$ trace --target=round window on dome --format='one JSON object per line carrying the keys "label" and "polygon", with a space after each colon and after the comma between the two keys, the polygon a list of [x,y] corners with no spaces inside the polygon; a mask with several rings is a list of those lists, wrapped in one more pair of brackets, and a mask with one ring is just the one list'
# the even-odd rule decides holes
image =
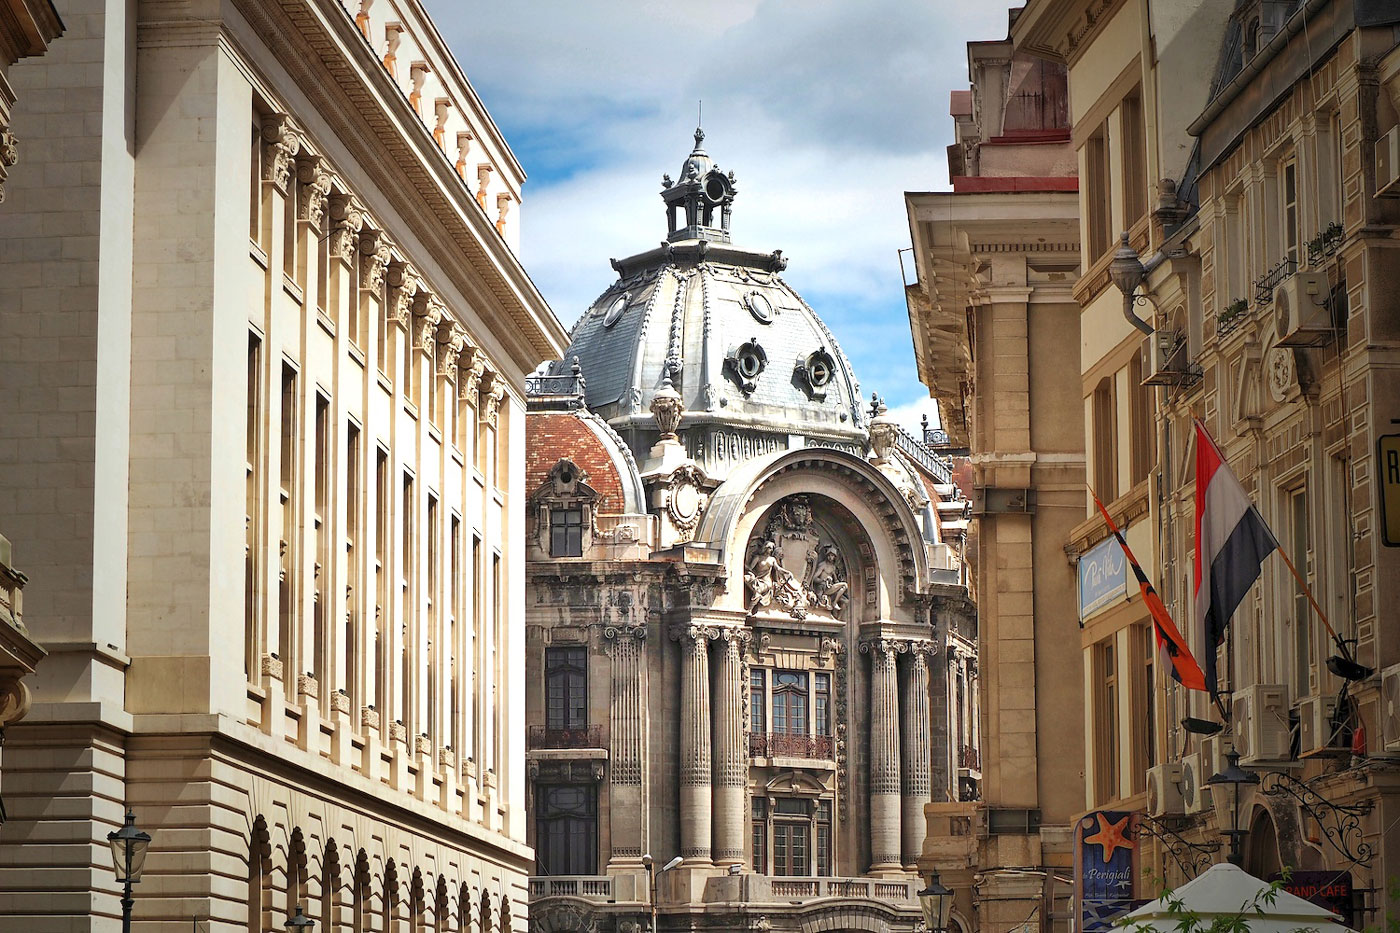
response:
{"label": "round window on dome", "polygon": [[774,309],[769,299],[761,292],[756,290],[748,293],[744,299],[745,307],[758,322],[765,324],[771,324],[774,316]]}
{"label": "round window on dome", "polygon": [[626,292],[616,297],[608,307],[604,315],[603,322],[603,327],[611,327],[618,321],[627,308],[631,298],[631,292]]}

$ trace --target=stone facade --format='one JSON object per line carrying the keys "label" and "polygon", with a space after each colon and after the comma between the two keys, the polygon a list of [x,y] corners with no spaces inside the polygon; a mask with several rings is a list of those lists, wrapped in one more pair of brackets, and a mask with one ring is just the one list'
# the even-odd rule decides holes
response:
{"label": "stone facade", "polygon": [[781,279],[782,256],[729,246],[732,194],[712,216],[685,188],[716,177],[697,135],[697,147],[663,197],[687,216],[661,249],[613,263],[622,277],[579,322],[563,361],[530,382],[527,548],[528,752],[536,875],[531,881],[531,924],[536,930],[636,930],[649,925],[649,872],[656,872],[661,929],[915,929],[925,803],[957,798],[962,747],[976,749],[974,626],[963,554],[967,504],[952,481],[951,465],[860,399],[850,368],[824,324]]}
{"label": "stone facade", "polygon": [[20,144],[12,126],[13,112],[17,100],[15,87],[9,81],[9,69],[20,59],[42,55],[50,44],[63,33],[63,25],[51,0],[32,2],[24,0],[6,0],[0,8],[0,202],[5,199],[5,180],[20,158]]}
{"label": "stone facade", "polygon": [[1084,449],[1078,414],[1079,319],[1072,291],[1077,278],[1079,238],[1063,69],[1014,52],[1009,40],[968,42],[971,91],[955,91],[951,102],[960,141],[948,151],[953,192],[905,194],[919,281],[906,289],[920,377],[936,399],[949,443],[970,452],[975,548],[970,555],[978,596],[977,659],[986,675],[981,680],[982,788],[977,801],[929,804],[921,864],[955,892],[953,923],[959,930],[1052,928],[1051,913],[1063,911],[1068,890],[1062,883],[1071,861],[1069,828],[1082,798],[1081,664],[1072,638],[1076,583],[1062,547],[1082,500]]}
{"label": "stone facade", "polygon": [[105,841],[128,805],[154,842],[134,898],[137,926],[202,922],[214,929],[280,930],[298,904],[326,930],[523,929],[530,855],[525,836],[523,630],[509,622],[523,615],[524,374],[563,349],[565,334],[513,255],[521,170],[417,2],[122,4],[62,0],[68,32],[44,57],[14,65],[15,126],[40,170],[12,173],[0,226],[0,512],[26,554],[28,623],[50,650],[31,678],[31,715],[7,731],[0,913],[28,931],[114,929],[120,906]]}

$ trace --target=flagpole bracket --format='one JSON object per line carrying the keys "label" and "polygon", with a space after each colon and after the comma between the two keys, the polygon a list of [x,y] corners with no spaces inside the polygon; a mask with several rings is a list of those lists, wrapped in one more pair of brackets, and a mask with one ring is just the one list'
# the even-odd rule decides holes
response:
{"label": "flagpole bracket", "polygon": [[1222,848],[1219,840],[1203,843],[1191,842],[1172,829],[1165,821],[1145,814],[1139,821],[1139,833],[1156,839],[1177,864],[1188,880],[1194,878],[1213,864],[1215,854]]}
{"label": "flagpole bracket", "polygon": [[1371,803],[1341,804],[1329,800],[1310,785],[1283,771],[1269,771],[1264,774],[1260,789],[1263,794],[1276,798],[1290,798],[1302,812],[1314,820],[1327,843],[1349,862],[1364,866],[1371,862],[1375,854],[1372,846],[1365,841],[1361,819],[1373,809]]}

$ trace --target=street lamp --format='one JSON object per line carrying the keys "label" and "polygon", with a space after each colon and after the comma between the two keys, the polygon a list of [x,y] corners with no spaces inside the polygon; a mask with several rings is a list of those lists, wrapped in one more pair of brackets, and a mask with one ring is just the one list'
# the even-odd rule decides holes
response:
{"label": "street lamp", "polygon": [[1228,829],[1224,819],[1220,819],[1222,834],[1229,837],[1228,861],[1238,867],[1242,867],[1241,841],[1248,831],[1240,827],[1240,785],[1256,785],[1260,783],[1259,775],[1245,770],[1238,765],[1240,754],[1232,747],[1226,754],[1227,766],[1223,771],[1213,775],[1205,782],[1212,787],[1222,787],[1227,784],[1233,786],[1233,805],[1230,809]]}
{"label": "street lamp", "polygon": [[681,856],[677,856],[672,859],[663,867],[658,870],[654,870],[654,859],[649,853],[642,856],[642,861],[648,875],[650,925],[648,933],[656,933],[657,925],[657,879],[660,874],[673,870],[681,864],[683,860]]}
{"label": "street lamp", "polygon": [[937,870],[931,872],[926,888],[917,893],[924,920],[928,933],[946,933],[952,906],[952,891],[941,884]]}
{"label": "street lamp", "polygon": [[149,834],[136,828],[134,812],[128,808],[123,827],[107,835],[118,882],[124,885],[121,902],[123,917],[122,928],[124,933],[129,933],[131,928],[132,898],[132,884],[139,882],[151,838]]}
{"label": "street lamp", "polygon": [[302,905],[299,904],[295,906],[294,915],[287,920],[284,926],[287,933],[309,933],[315,927],[315,921],[304,914]]}

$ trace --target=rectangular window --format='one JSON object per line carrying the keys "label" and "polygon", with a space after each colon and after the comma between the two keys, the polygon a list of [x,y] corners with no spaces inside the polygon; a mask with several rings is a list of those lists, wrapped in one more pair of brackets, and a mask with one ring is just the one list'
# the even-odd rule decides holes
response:
{"label": "rectangular window", "polygon": [[416,691],[415,662],[417,639],[417,603],[414,593],[416,562],[416,549],[414,511],[413,476],[406,472],[402,478],[401,523],[402,554],[401,569],[402,616],[404,636],[400,667],[399,709],[407,734],[414,735],[414,699]]}
{"label": "rectangular window", "polygon": [[[350,698],[350,710],[355,711],[362,701],[357,682],[360,646],[360,619],[363,602],[362,590],[361,545],[364,503],[362,494],[360,429],[352,423],[347,423],[345,458],[346,522],[345,547],[347,574],[347,609],[345,621],[343,668],[341,674],[341,685]],[[354,718],[358,728],[358,714]]]}
{"label": "rectangular window", "polygon": [[1284,255],[1297,263],[1299,248],[1299,226],[1297,168],[1296,159],[1290,159],[1282,165],[1282,217],[1284,229]]}
{"label": "rectangular window", "polygon": [[826,673],[814,673],[815,696],[814,701],[814,734],[820,736],[827,736],[831,735],[830,726],[830,711],[831,675]]}
{"label": "rectangular window", "polygon": [[764,735],[767,731],[766,671],[760,668],[750,668],[749,701],[751,721],[751,732],[756,735]]}
{"label": "rectangular window", "polygon": [[440,711],[439,684],[441,645],[439,622],[439,585],[440,533],[438,499],[430,493],[427,497],[426,553],[426,591],[425,604],[427,634],[424,640],[426,647],[426,656],[423,660],[422,676],[426,684],[427,721],[423,725],[423,731],[440,740]]}
{"label": "rectangular window", "polygon": [[[292,655],[295,579],[299,565],[296,543],[297,517],[297,496],[298,408],[297,372],[291,365],[285,362],[282,367],[279,493],[281,508],[281,584],[279,590],[279,630],[276,649],[285,666],[296,663]],[[284,686],[295,683],[295,670],[289,667]]]}
{"label": "rectangular window", "polygon": [[582,557],[583,509],[577,507],[550,509],[550,556],[555,557]]}
{"label": "rectangular window", "polygon": [[313,585],[315,593],[312,610],[313,626],[313,653],[311,671],[319,682],[329,689],[329,673],[326,663],[325,650],[327,642],[326,631],[327,584],[330,565],[330,531],[327,520],[330,452],[329,400],[318,392],[315,397],[314,427],[313,528],[315,535],[315,563],[313,569]]}
{"label": "rectangular window", "polygon": [[329,300],[329,272],[330,266],[329,237],[321,234],[307,223],[306,229],[310,248],[315,251],[316,295],[316,306],[321,313],[327,315],[336,308]]}
{"label": "rectangular window", "polygon": [[1106,504],[1118,497],[1117,445],[1116,430],[1117,413],[1112,377],[1105,377],[1099,383],[1092,394],[1093,456],[1093,477],[1097,494]]}
{"label": "rectangular window", "polygon": [[[491,680],[490,709],[500,710],[502,670],[500,660],[503,635],[503,595],[502,562],[500,554],[492,554],[491,588],[492,599],[491,616],[491,636],[489,666]],[[502,758],[501,750],[502,732],[497,719],[493,715],[491,725],[491,770],[499,770],[499,763]]]}
{"label": "rectangular window", "polygon": [[[464,396],[460,384],[457,389],[458,398],[456,408],[455,442],[464,459],[470,463],[471,453],[470,443],[475,431],[474,420],[475,409]],[[457,378],[460,382],[464,377],[464,373],[459,369]]]}
{"label": "rectangular window", "polygon": [[816,821],[817,841],[816,852],[817,874],[821,876],[831,876],[833,863],[832,838],[832,802],[826,799],[817,801],[816,809]]}
{"label": "rectangular window", "polygon": [[1086,230],[1088,250],[1086,258],[1090,265],[1097,260],[1108,250],[1112,243],[1110,200],[1110,170],[1108,157],[1107,128],[1104,124],[1086,141],[1084,149],[1085,169],[1085,188],[1082,200],[1086,213]]}
{"label": "rectangular window", "polygon": [[1111,637],[1093,647],[1096,671],[1097,701],[1095,705],[1096,741],[1095,794],[1098,802],[1102,804],[1119,796],[1119,738],[1118,685],[1115,640]]}
{"label": "rectangular window", "polygon": [[778,671],[774,675],[772,706],[773,729],[774,733],[792,735],[807,735],[807,719],[808,699],[807,676],[806,672]]}
{"label": "rectangular window", "polygon": [[391,496],[389,460],[388,451],[377,447],[375,467],[375,562],[374,567],[375,583],[373,688],[369,694],[376,709],[382,717],[381,724],[386,726],[389,713],[387,687],[388,663],[388,624],[389,604]]}
{"label": "rectangular window", "polygon": [[294,172],[287,185],[287,193],[284,199],[283,230],[283,272],[286,277],[295,281],[297,273],[298,234],[297,209],[298,184]]}
{"label": "rectangular window", "polygon": [[[1292,622],[1294,630],[1294,697],[1311,694],[1310,674],[1312,649],[1310,605],[1302,586],[1290,575],[1288,582],[1292,597]],[[1285,492],[1289,558],[1306,580],[1309,573],[1308,557],[1310,548],[1307,495],[1304,486]]]}
{"label": "rectangular window", "polygon": [[1129,729],[1127,737],[1131,750],[1131,793],[1140,793],[1146,790],[1146,772],[1154,764],[1152,709],[1152,672],[1153,635],[1148,625],[1135,625],[1129,631],[1130,694],[1129,705],[1132,722],[1139,726]]}
{"label": "rectangular window", "polygon": [[547,647],[545,654],[546,726],[548,730],[574,730],[587,728],[587,653],[584,647]]}
{"label": "rectangular window", "polygon": [[810,801],[804,799],[790,798],[780,798],[775,802],[773,825],[773,874],[777,876],[807,876],[811,874],[810,851],[811,829],[812,825]]}
{"label": "rectangular window", "polygon": [[1146,479],[1155,460],[1155,425],[1152,387],[1142,385],[1143,375],[1140,356],[1134,355],[1129,364],[1129,388],[1131,403],[1130,417],[1131,445],[1130,452],[1131,478],[1133,486]]}
{"label": "rectangular window", "polygon": [[482,694],[484,687],[484,670],[483,665],[484,651],[482,625],[484,573],[481,538],[474,534],[472,538],[471,556],[472,580],[471,637],[474,653],[474,662],[472,668],[472,708],[471,712],[474,734],[474,749],[477,759],[484,763],[484,750],[481,739],[485,734],[484,714],[482,707]]}
{"label": "rectangular window", "polygon": [[450,521],[450,562],[449,639],[449,724],[448,741],[454,749],[462,749],[464,736],[461,717],[461,686],[460,669],[464,657],[460,624],[462,617],[461,587],[463,570],[461,562],[462,539],[461,520],[454,514]]}
{"label": "rectangular window", "polygon": [[1124,216],[1126,226],[1130,228],[1145,215],[1147,209],[1148,185],[1145,153],[1146,143],[1142,101],[1137,90],[1123,100],[1121,106],[1121,126],[1123,137],[1123,158]]}
{"label": "rectangular window", "polygon": [[264,150],[261,127],[255,113],[251,131],[250,172],[250,194],[249,209],[250,213],[249,232],[250,240],[265,249],[263,229],[263,196]]}
{"label": "rectangular window", "polygon": [[263,586],[262,573],[262,557],[259,532],[262,524],[262,452],[261,445],[264,410],[261,375],[262,365],[262,343],[256,334],[249,333],[247,358],[245,448],[246,452],[245,491],[245,675],[252,681],[260,672],[259,653],[261,606]]}
{"label": "rectangular window", "polygon": [[766,873],[768,868],[767,855],[767,802],[764,797],[752,797],[751,808],[751,867],[753,872],[760,874]]}
{"label": "rectangular window", "polygon": [[538,875],[595,875],[598,867],[598,820],[596,786],[591,784],[567,784],[563,785],[541,785],[536,788],[537,862],[536,870]]}

